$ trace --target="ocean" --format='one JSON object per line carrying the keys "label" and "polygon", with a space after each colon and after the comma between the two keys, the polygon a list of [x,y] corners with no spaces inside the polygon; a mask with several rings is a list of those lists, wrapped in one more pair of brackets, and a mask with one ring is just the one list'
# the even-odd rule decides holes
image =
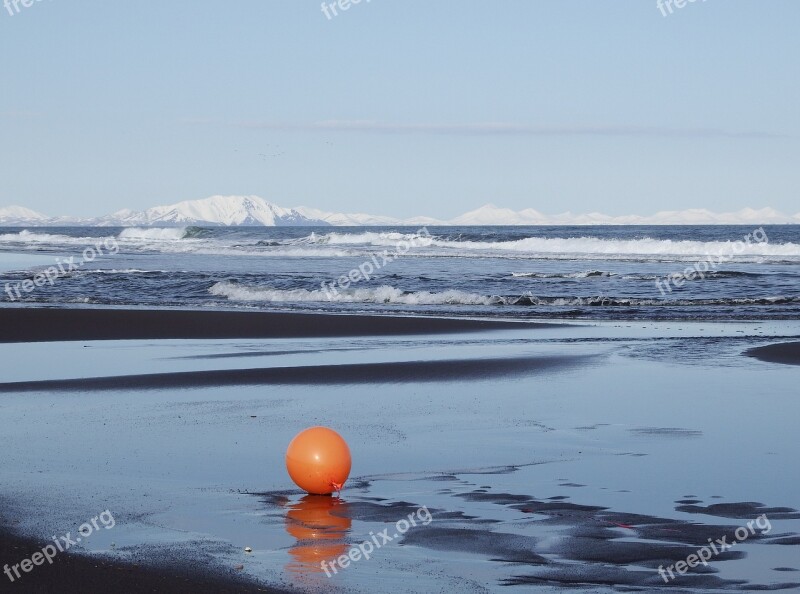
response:
{"label": "ocean", "polygon": [[[36,264],[9,266],[0,275],[4,304],[203,307],[333,312],[542,319],[743,320],[747,319],[800,319],[800,225],[762,226],[430,227],[345,228],[341,227],[31,228],[0,228],[0,253],[37,254]],[[23,282],[60,263],[58,277],[28,291],[20,289]],[[83,250],[97,244],[100,249],[85,255]]]}

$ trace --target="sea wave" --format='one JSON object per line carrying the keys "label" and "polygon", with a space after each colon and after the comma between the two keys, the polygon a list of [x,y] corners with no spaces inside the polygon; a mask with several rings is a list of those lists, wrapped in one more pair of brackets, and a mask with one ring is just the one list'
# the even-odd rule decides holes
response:
{"label": "sea wave", "polygon": [[576,279],[583,278],[606,277],[615,276],[615,273],[595,270],[589,270],[591,271],[564,273],[548,273],[526,272],[513,272],[511,276],[519,278],[559,279]]}
{"label": "sea wave", "polygon": [[[612,277],[624,280],[653,280],[666,277],[661,275],[642,273],[620,273],[592,270],[580,272],[556,273],[524,272],[512,272],[512,278],[555,279],[579,279],[608,278]],[[701,274],[687,274],[686,277],[693,280],[712,279],[720,279],[765,276],[761,273],[754,273],[742,271],[708,271]]]}
{"label": "sea wave", "polygon": [[293,302],[375,303],[417,305],[443,305],[447,304],[488,305],[502,302],[501,298],[469,293],[457,290],[450,290],[438,293],[422,292],[408,292],[386,285],[375,288],[370,288],[329,291],[318,289],[277,289],[247,286],[226,281],[217,283],[208,290],[212,295],[225,297],[230,300],[274,303]]}
{"label": "sea wave", "polygon": [[411,242],[417,245],[427,245],[432,239],[430,235],[422,233],[378,232],[367,232],[355,234],[341,233],[336,233],[318,234],[313,232],[303,240],[313,244],[342,245],[364,245],[380,247],[395,246],[401,242]]}
{"label": "sea wave", "polygon": [[274,303],[328,302],[339,303],[364,303],[418,305],[450,305],[495,306],[499,305],[530,306],[578,307],[707,306],[768,306],[800,304],[800,297],[780,296],[757,298],[661,299],[621,298],[601,295],[595,296],[571,296],[561,297],[537,296],[529,293],[520,295],[484,295],[457,290],[448,290],[440,292],[406,291],[387,285],[374,288],[325,290],[321,289],[278,289],[266,287],[250,286],[224,280],[209,287],[209,293],[232,301]]}
{"label": "sea wave", "polygon": [[647,238],[631,240],[603,239],[590,237],[570,238],[551,238],[532,237],[523,239],[501,242],[479,242],[473,241],[455,242],[446,240],[432,239],[431,246],[462,250],[481,251],[516,252],[534,254],[610,255],[647,256],[689,256],[702,258],[709,256],[731,256],[735,258],[741,256],[789,256],[800,257],[800,245],[792,243],[774,244],[765,242],[745,244],[734,241],[712,242],[659,240]]}
{"label": "sea wave", "polygon": [[83,270],[79,272],[82,274],[94,274],[117,275],[155,274],[168,274],[168,271],[164,270],[147,270],[130,268],[128,269],[99,269]]}
{"label": "sea wave", "polygon": [[167,241],[172,241],[181,240],[187,238],[187,228],[140,228],[133,227],[127,228],[120,232],[118,239],[126,240]]}
{"label": "sea wave", "polygon": [[60,244],[85,243],[94,243],[99,240],[101,241],[105,238],[89,237],[72,237],[72,236],[32,232],[26,229],[17,233],[9,234],[0,234],[0,241],[5,242],[21,243],[44,244]]}
{"label": "sea wave", "polygon": [[501,257],[527,257],[580,258],[595,259],[601,257],[612,259],[700,259],[722,257],[728,262],[759,257],[768,259],[783,258],[800,259],[800,244],[786,243],[752,242],[748,244],[737,240],[725,241],[698,241],[643,238],[633,239],[608,239],[592,237],[562,238],[530,237],[504,241],[487,241],[465,240],[451,236],[429,236],[418,233],[384,232],[343,233],[334,232],[323,234],[314,233],[293,242],[323,246],[330,245],[370,248],[377,248],[395,246],[401,241],[411,242],[413,254],[430,256]]}

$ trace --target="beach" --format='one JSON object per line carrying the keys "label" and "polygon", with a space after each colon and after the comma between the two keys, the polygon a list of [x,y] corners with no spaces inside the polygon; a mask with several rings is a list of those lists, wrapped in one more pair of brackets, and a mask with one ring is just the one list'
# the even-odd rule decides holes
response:
{"label": "beach", "polygon": [[564,594],[800,592],[800,254],[797,0],[750,2],[675,0],[596,2],[397,2],[361,0],[134,3],[0,0],[0,45],[4,51],[0,108],[0,594],[252,594]]}
{"label": "beach", "polygon": [[[25,307],[0,309],[0,357],[16,364],[4,368],[0,396],[3,418],[2,563],[15,564],[107,509],[116,523],[12,582],[2,574],[3,591],[45,591],[62,582],[67,591],[185,591],[398,592],[592,589],[601,592],[624,589],[710,591],[792,590],[800,587],[796,548],[800,542],[800,485],[795,468],[796,367],[790,364],[800,333],[798,322],[683,322],[543,323],[461,318],[158,309]],[[352,475],[339,497],[306,496],[291,483],[282,461],[286,446],[297,432],[312,425],[332,426],[348,440],[354,459]],[[718,540],[737,544],[680,573],[678,564]]]}

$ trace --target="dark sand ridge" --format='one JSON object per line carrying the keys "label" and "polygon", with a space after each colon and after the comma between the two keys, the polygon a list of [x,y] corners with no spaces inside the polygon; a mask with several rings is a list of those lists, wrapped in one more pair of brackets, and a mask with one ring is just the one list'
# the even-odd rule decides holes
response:
{"label": "dark sand ridge", "polygon": [[745,354],[765,362],[779,363],[796,365],[800,365],[800,342],[785,342],[749,349]]}
{"label": "dark sand ridge", "polygon": [[248,338],[294,338],[413,335],[436,334],[505,329],[521,329],[535,327],[555,327],[559,325],[460,319],[350,315],[224,311],[96,309],[0,308],[0,343],[27,342],[148,339],[225,339]]}
{"label": "dark sand ridge", "polygon": [[457,378],[462,381],[503,378],[579,367],[595,357],[590,355],[569,356],[533,356],[510,358],[374,363],[218,370],[52,380],[0,383],[0,393],[21,392],[50,392],[144,390],[253,385],[334,385],[433,382],[448,382]]}

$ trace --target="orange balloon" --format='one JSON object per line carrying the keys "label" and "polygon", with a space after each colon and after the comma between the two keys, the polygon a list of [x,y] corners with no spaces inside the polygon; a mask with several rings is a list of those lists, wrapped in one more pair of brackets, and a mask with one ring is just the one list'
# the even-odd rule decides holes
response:
{"label": "orange balloon", "polygon": [[286,454],[287,469],[292,480],[302,489],[310,494],[325,495],[341,490],[351,471],[351,457],[349,448],[343,438],[333,430],[323,427],[312,427],[301,432],[289,444]]}

